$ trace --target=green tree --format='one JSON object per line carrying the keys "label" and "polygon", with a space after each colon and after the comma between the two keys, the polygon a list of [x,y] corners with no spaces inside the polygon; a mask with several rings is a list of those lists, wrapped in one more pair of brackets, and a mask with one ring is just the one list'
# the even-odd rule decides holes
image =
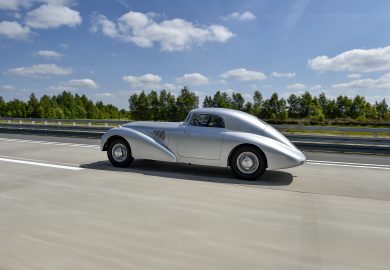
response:
{"label": "green tree", "polygon": [[4,114],[6,104],[2,96],[0,96],[0,116],[3,116]]}
{"label": "green tree", "polygon": [[161,90],[159,96],[159,116],[160,120],[166,121],[170,119],[168,119],[169,111],[168,98],[168,94],[166,90]]}
{"label": "green tree", "polygon": [[151,119],[150,104],[148,97],[145,93],[146,92],[142,91],[138,98],[138,104],[139,120],[149,120]]}
{"label": "green tree", "polygon": [[231,99],[227,93],[225,92],[223,92],[217,91],[214,96],[213,99],[213,106],[211,107],[224,108],[231,108],[231,103],[232,103]]}
{"label": "green tree", "polygon": [[138,121],[140,113],[139,108],[138,96],[135,92],[135,94],[131,95],[129,99],[129,106],[131,118]]}
{"label": "green tree", "polygon": [[176,121],[177,115],[177,109],[178,111],[176,104],[176,99],[174,95],[170,93],[168,93],[167,98],[168,120],[171,121]]}
{"label": "green tree", "polygon": [[352,103],[350,107],[349,115],[352,119],[356,119],[358,118],[362,120],[365,119],[365,114],[366,102],[364,97],[358,95],[356,96],[355,96]]}
{"label": "green tree", "polygon": [[279,99],[278,95],[279,94],[275,93],[270,97],[270,99],[265,100],[261,115],[265,118],[272,119],[284,119],[288,116],[287,111],[286,102],[283,98]]}
{"label": "green tree", "polygon": [[345,118],[349,116],[350,109],[352,104],[352,100],[347,96],[344,96],[340,95],[339,97],[338,95],[336,102],[337,110],[336,117]]}
{"label": "green tree", "polygon": [[233,91],[232,97],[231,108],[237,110],[243,111],[244,109],[244,105],[245,101],[243,97],[240,93],[234,93]]}
{"label": "green tree", "polygon": [[30,96],[29,100],[27,104],[27,117],[36,118],[37,118],[41,117],[42,113],[39,106],[39,102],[37,98],[36,98],[34,93],[33,92]]}
{"label": "green tree", "polygon": [[149,93],[148,98],[150,105],[150,115],[151,120],[160,120],[160,104],[159,97],[156,91],[154,90],[153,90]]}
{"label": "green tree", "polygon": [[214,106],[213,99],[211,96],[206,96],[203,102],[203,107],[205,108],[209,108]]}
{"label": "green tree", "polygon": [[191,91],[186,87],[184,87],[181,91],[179,96],[178,96],[176,101],[177,111],[177,117],[176,119],[180,121],[184,120],[187,115],[189,112],[191,110],[198,107],[199,99],[195,94],[195,93]]}
{"label": "green tree", "polygon": [[314,108],[316,106],[312,106],[313,102],[313,98],[309,92],[307,91],[306,90],[302,96],[301,95],[300,102],[300,114],[299,112],[300,117],[304,117],[303,118],[311,116],[313,113],[314,112],[310,111],[310,108]]}
{"label": "green tree", "polygon": [[387,104],[385,99],[382,100],[382,101],[378,103],[378,102],[375,103],[375,107],[378,114],[378,117],[381,119],[385,119],[388,112],[389,112],[389,108],[388,104]]}
{"label": "green tree", "polygon": [[264,102],[263,98],[262,93],[256,90],[254,93],[253,98],[254,103],[253,104],[253,114],[256,116],[260,117],[261,110]]}
{"label": "green tree", "polygon": [[300,117],[301,109],[300,110],[301,103],[300,98],[294,94],[291,94],[288,98],[287,100],[288,104],[288,113],[289,117],[293,118],[297,118]]}
{"label": "green tree", "polygon": [[254,110],[253,105],[251,102],[246,102],[244,108],[244,112],[251,114],[254,114]]}

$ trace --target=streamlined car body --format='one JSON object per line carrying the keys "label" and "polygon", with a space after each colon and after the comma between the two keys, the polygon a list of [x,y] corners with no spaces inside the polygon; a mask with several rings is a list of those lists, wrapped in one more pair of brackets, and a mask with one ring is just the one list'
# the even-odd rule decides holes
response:
{"label": "streamlined car body", "polygon": [[235,175],[239,178],[251,180],[259,178],[266,169],[280,169],[298,166],[304,163],[306,159],[303,153],[298,149],[284,136],[271,126],[252,115],[237,110],[218,108],[202,108],[191,110],[184,122],[131,122],[120,127],[110,129],[101,137],[101,149],[107,152],[108,157],[113,166],[124,167],[130,165],[134,159],[145,159],[225,167],[230,167]]}

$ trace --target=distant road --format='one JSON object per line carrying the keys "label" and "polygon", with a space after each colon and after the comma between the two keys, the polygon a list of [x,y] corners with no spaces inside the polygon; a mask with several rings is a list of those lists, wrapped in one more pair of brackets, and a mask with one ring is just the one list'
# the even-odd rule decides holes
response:
{"label": "distant road", "polygon": [[387,269],[390,264],[388,253],[390,246],[390,157],[350,155],[306,152],[309,162],[297,168],[267,172],[259,181],[251,182],[234,179],[229,169],[137,160],[131,168],[113,168],[108,162],[105,153],[100,151],[98,140],[27,135],[0,134],[0,269],[181,269],[363,269]]}

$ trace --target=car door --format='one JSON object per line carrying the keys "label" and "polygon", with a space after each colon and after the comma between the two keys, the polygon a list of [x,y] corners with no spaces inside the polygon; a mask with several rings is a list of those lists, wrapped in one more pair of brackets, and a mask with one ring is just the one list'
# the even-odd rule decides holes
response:
{"label": "car door", "polygon": [[180,129],[180,137],[178,141],[178,152],[181,157],[214,160],[219,160],[225,129],[223,120],[220,116],[211,114],[193,114],[188,124],[183,124]]}

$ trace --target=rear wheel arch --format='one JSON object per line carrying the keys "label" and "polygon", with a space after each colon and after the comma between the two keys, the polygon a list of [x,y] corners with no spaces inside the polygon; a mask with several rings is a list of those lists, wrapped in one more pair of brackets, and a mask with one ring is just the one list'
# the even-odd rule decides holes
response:
{"label": "rear wheel arch", "polygon": [[268,168],[268,163],[267,158],[265,154],[260,147],[257,146],[253,144],[244,143],[246,144],[242,144],[238,145],[231,150],[229,154],[227,162],[227,166],[231,166],[231,158],[234,152],[241,148],[246,147],[253,147],[260,151],[263,156],[265,161],[266,161],[266,168]]}
{"label": "rear wheel arch", "polygon": [[244,144],[237,147],[233,150],[230,157],[229,162],[232,171],[235,175],[238,178],[246,180],[254,180],[258,179],[263,175],[267,168],[267,161],[266,157],[264,153],[258,146],[249,144]]}

